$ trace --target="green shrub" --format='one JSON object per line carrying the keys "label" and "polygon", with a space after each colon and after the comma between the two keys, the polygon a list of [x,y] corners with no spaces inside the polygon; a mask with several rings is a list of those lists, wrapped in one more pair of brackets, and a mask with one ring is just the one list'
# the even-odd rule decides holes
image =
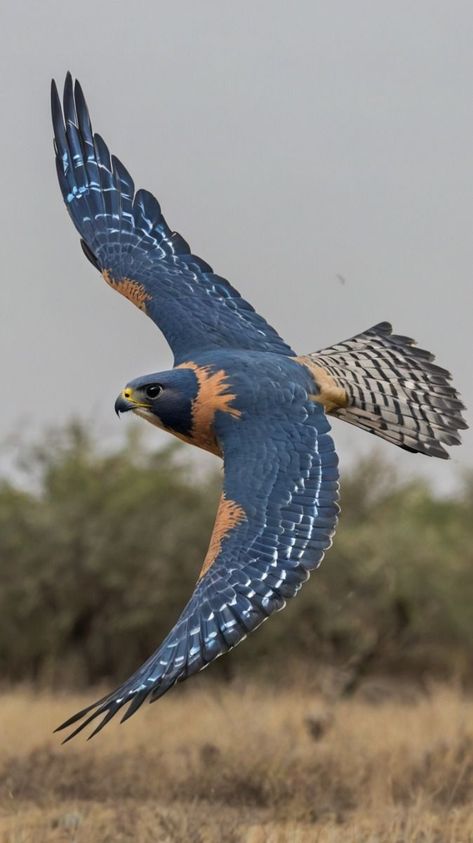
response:
{"label": "green shrub", "polygon": [[[27,680],[79,685],[104,679],[121,680],[152,652],[174,622],[190,594],[205,554],[219,493],[219,479],[215,474],[197,480],[185,467],[185,449],[178,445],[150,453],[133,435],[125,445],[108,454],[99,450],[81,425],[71,424],[64,431],[46,438],[23,458],[31,479],[26,490],[10,479],[0,482],[0,675],[8,680]],[[217,670],[232,674],[240,667],[281,675],[294,661],[314,665],[323,659],[340,665],[357,661],[371,670],[468,675],[473,641],[473,474],[466,476],[464,490],[451,499],[437,498],[424,481],[399,482],[390,466],[375,456],[360,462],[342,481],[342,516],[335,543],[323,565],[298,597],[231,656],[221,661]]]}

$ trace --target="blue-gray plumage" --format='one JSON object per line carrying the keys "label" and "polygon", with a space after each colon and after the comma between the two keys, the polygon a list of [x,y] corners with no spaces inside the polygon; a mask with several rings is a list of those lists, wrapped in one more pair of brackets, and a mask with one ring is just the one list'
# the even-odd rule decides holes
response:
{"label": "blue-gray plumage", "polygon": [[52,107],[58,177],[63,196],[88,258],[109,284],[149,315],[165,335],[174,354],[174,369],[134,379],[122,391],[115,406],[117,413],[131,411],[184,440],[221,456],[224,462],[223,491],[209,548],[193,594],[177,622],[157,651],[118,689],[71,718],[59,728],[79,723],[68,740],[101,714],[95,734],[125,705],[125,720],[148,698],[153,700],[236,645],[295,594],[321,561],[332,540],[338,516],[338,464],[327,416],[338,416],[406,449],[446,458],[445,445],[459,444],[458,430],[466,426],[461,414],[462,405],[448,372],[432,363],[433,355],[416,347],[411,339],[394,335],[386,322],[333,347],[301,358],[226,280],[215,274],[203,260],[193,255],[182,237],[169,229],[156,199],[144,189],[136,192],[131,176],[92,129],[82,90],[67,74],[62,108],[53,82]]}

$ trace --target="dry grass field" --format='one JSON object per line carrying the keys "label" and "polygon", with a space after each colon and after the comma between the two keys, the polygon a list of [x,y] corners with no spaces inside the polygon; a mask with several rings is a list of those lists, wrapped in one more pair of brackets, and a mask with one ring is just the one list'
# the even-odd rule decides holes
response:
{"label": "dry grass field", "polygon": [[5,692],[0,699],[0,840],[4,843],[214,843],[466,843],[473,840],[473,701],[452,687],[434,687],[427,692],[373,688],[350,699],[331,703],[300,685],[276,691],[255,686],[229,688],[197,681],[193,687],[176,690],[154,706],[147,706],[124,726],[113,723],[89,744],[80,736],[63,748],[51,729],[93,696],[56,696],[24,690]]}

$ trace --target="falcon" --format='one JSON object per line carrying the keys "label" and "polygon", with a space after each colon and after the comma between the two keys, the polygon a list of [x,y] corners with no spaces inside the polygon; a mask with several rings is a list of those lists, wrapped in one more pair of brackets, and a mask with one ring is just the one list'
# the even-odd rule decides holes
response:
{"label": "falcon", "polygon": [[338,518],[339,476],[337,455],[330,432],[331,417],[345,420],[406,450],[447,459],[447,447],[460,444],[459,430],[467,426],[460,412],[464,407],[447,371],[433,363],[434,355],[417,347],[412,339],[394,334],[388,321],[314,354],[298,355],[230,284],[192,251],[182,236],[169,228],[156,198],[148,190],[137,189],[128,171],[92,128],[81,85],[67,73],[62,107],[54,80],[52,84],[52,112],[57,173],[64,202],[78,232],[86,257],[109,285],[149,316],[163,333],[175,358],[172,370],[139,376],[124,387],[115,404],[116,413],[131,412],[186,442],[222,457],[224,469],[223,489],[209,546],[191,598],[165,640],[141,667],[117,689],[70,718],[59,729],[75,726],[67,741],[98,717],[91,738],[123,708],[123,722],[147,700],[155,701],[175,684],[198,672],[240,642],[297,593],[330,547]]}

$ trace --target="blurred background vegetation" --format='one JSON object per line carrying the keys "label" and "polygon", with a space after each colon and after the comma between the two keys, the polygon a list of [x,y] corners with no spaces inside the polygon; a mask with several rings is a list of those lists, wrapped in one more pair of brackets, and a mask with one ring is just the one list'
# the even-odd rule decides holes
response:
{"label": "blurred background vegetation", "polygon": [[[218,472],[197,477],[186,465],[185,451],[178,445],[154,452],[144,447],[133,431],[126,443],[111,453],[101,451],[80,424],[71,424],[23,452],[22,459],[28,482],[0,477],[0,676],[7,681],[28,681],[76,688],[100,681],[120,682],[157,647],[188,599],[206,551],[220,487]],[[323,664],[357,666],[355,673],[390,673],[405,677],[434,676],[467,680],[472,675],[473,613],[473,471],[465,475],[456,495],[444,499],[435,495],[425,480],[401,480],[392,465],[373,455],[343,473],[341,521],[334,545],[322,566],[298,597],[228,658],[220,660],[213,669],[220,677],[234,676],[240,670],[276,679],[284,675],[290,663],[311,671]]]}

